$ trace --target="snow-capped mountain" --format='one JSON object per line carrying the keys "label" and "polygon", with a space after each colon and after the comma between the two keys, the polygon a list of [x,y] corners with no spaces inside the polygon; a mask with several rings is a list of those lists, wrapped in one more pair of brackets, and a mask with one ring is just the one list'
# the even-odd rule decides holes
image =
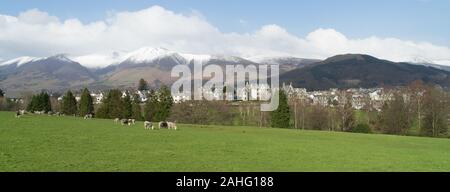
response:
{"label": "snow-capped mountain", "polygon": [[164,65],[171,61],[169,65],[180,64],[192,64],[196,63],[203,64],[220,63],[218,64],[229,63],[252,63],[249,61],[239,57],[223,55],[194,54],[188,53],[182,53],[169,50],[165,48],[160,48],[144,47],[136,50],[127,52],[121,51],[117,51],[106,54],[92,54],[68,57],[88,68],[100,70],[98,69],[106,68],[123,64],[132,65],[150,64],[157,65]]}
{"label": "snow-capped mountain", "polygon": [[[71,61],[77,62],[88,68],[97,70],[113,66],[126,65],[143,65],[141,64],[166,66],[167,65],[184,64],[191,65],[189,64],[199,63],[204,65],[211,64],[216,64],[220,65],[229,64],[254,64],[258,63],[275,64],[293,64],[297,65],[305,63],[315,62],[319,60],[306,59],[291,57],[272,57],[244,58],[235,56],[223,55],[195,54],[185,53],[181,53],[169,50],[165,48],[158,48],[144,47],[136,50],[127,52],[123,51],[117,51],[106,54],[92,54],[77,56],[63,55]],[[35,61],[46,59],[46,57],[31,57],[25,56],[1,62],[0,66],[5,65],[16,64],[18,66]]]}
{"label": "snow-capped mountain", "polygon": [[32,57],[26,56],[22,56],[24,57],[21,57],[13,59],[6,61],[0,63],[0,66],[16,64],[14,65],[18,66],[35,61],[41,60],[42,59],[46,59],[44,58]]}
{"label": "snow-capped mountain", "polygon": [[183,53],[179,54],[189,63],[196,64],[205,64],[209,62],[209,61],[212,57],[211,55],[203,54],[190,54]]}
{"label": "snow-capped mountain", "polygon": [[[61,54],[48,57],[21,57],[0,62],[0,84],[4,90],[39,90],[43,89],[60,90],[65,90],[69,88],[79,88],[83,86],[94,87],[100,89],[119,87],[134,87],[140,78],[146,79],[151,85],[156,86],[163,84],[169,84],[176,80],[170,76],[172,67],[176,65],[188,65],[192,70],[193,64],[199,64],[206,65],[215,64],[223,67],[229,64],[233,65],[240,64],[244,65],[251,64],[271,64],[280,66],[280,74],[297,69],[320,64],[320,60],[299,58],[287,56],[281,57],[255,57],[247,58],[225,55],[193,54],[176,52],[163,48],[144,47],[133,51],[117,51],[106,54],[99,54],[97,53],[79,56],[73,56]],[[421,63],[419,64],[450,71],[450,69],[445,66],[427,63]]]}
{"label": "snow-capped mountain", "polygon": [[140,78],[146,79],[151,85],[156,86],[163,84],[169,84],[176,80],[170,74],[173,67],[177,65],[187,65],[191,68],[196,64],[208,65],[213,64],[224,66],[228,64],[257,64],[249,60],[235,56],[180,53],[163,48],[155,48],[145,47],[140,49],[128,52],[122,51],[117,51],[110,54],[91,54],[80,56],[73,56],[61,54],[49,57],[21,57],[2,62],[0,65],[0,83],[4,89],[11,90],[32,90],[37,91],[43,89],[57,90],[85,86],[100,88],[125,87],[135,86]]}
{"label": "snow-capped mountain", "polygon": [[151,64],[156,64],[160,66],[172,67],[174,65],[182,64],[189,65],[197,63],[205,65],[210,64],[247,64],[252,62],[243,58],[233,56],[221,55],[194,54],[185,53],[181,53],[173,51],[163,48],[155,48],[146,47],[133,51],[125,55],[123,61],[118,64],[144,64],[142,63]]}
{"label": "snow-capped mountain", "polygon": [[42,89],[54,90],[61,89],[65,89],[73,87],[80,87],[94,82],[98,79],[88,69],[76,62],[71,60],[64,55],[56,55],[51,57],[41,58],[21,57],[21,58],[10,60],[3,63],[0,67],[0,84],[6,89],[10,91],[21,91],[25,90],[30,91],[38,91]]}
{"label": "snow-capped mountain", "polygon": [[207,65],[212,64],[223,66],[227,64],[251,64],[254,63],[242,58],[230,56],[220,55],[192,54],[174,52],[164,48],[151,48],[146,47],[133,51],[123,55],[122,61],[109,65],[106,67],[93,70],[101,79],[108,83],[121,86],[125,86],[136,83],[140,78],[144,78],[150,82],[150,84],[157,86],[162,83],[168,84],[176,80],[171,78],[170,73],[172,68],[177,65],[187,65],[192,69],[195,64]]}
{"label": "snow-capped mountain", "polygon": [[119,51],[114,51],[114,52],[106,54],[99,54],[97,53],[79,56],[71,56],[69,57],[70,59],[79,63],[88,68],[93,69],[100,69],[105,68],[112,65],[116,65],[125,60],[125,55],[126,57],[127,52]]}
{"label": "snow-capped mountain", "polygon": [[145,47],[129,53],[126,57],[126,61],[136,63],[147,63],[152,62],[166,58],[170,57],[176,59],[174,60],[178,60],[180,64],[184,64],[186,61],[186,59],[176,52],[163,48],[153,48]]}

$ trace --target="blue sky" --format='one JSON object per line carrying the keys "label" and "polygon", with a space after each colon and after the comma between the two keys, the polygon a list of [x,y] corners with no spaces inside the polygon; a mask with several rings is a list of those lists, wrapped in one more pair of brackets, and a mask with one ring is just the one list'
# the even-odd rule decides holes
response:
{"label": "blue sky", "polygon": [[166,0],[134,0],[130,1],[116,0],[84,0],[70,1],[48,0],[1,0],[0,5],[0,14],[16,15],[20,12],[34,8],[44,11],[63,19],[72,18],[77,18],[84,22],[89,22],[106,18],[107,12],[116,11],[134,11],[157,5],[176,12],[187,13],[195,10],[201,13],[212,24],[225,32],[251,32],[267,24],[276,24],[299,36],[303,36],[317,28],[333,28],[353,38],[361,38],[374,35],[382,37],[393,37],[417,41],[427,41],[439,45],[450,46],[450,1],[446,0],[335,0],[282,0],[278,1],[260,0]]}

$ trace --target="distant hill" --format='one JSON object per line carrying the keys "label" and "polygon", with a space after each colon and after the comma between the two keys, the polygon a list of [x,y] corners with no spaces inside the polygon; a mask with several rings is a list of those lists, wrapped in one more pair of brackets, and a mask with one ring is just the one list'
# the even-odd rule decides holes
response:
{"label": "distant hill", "polygon": [[80,87],[93,83],[97,80],[96,76],[89,70],[78,63],[73,61],[62,55],[51,56],[53,57],[41,58],[23,58],[12,60],[5,64],[0,66],[0,85],[9,92],[14,91],[14,92],[25,91],[39,91],[43,89],[50,90],[56,90]]}
{"label": "distant hill", "polygon": [[343,88],[348,87],[374,87],[384,85],[403,85],[418,79],[428,82],[437,84],[447,87],[449,83],[450,71],[445,71],[448,67],[434,64],[418,63],[414,64],[404,63],[396,63],[375,58],[368,55],[352,54],[335,56],[322,61],[318,60],[293,57],[267,57],[263,56],[246,58],[226,55],[191,54],[181,53],[162,48],[145,47],[131,52],[123,52],[104,57],[112,57],[105,60],[110,64],[101,65],[83,63],[85,60],[65,55],[58,55],[47,57],[22,57],[0,62],[0,88],[4,90],[9,94],[12,92],[49,90],[58,92],[70,89],[79,89],[86,87],[95,90],[101,90],[115,88],[125,88],[136,87],[139,79],[143,78],[149,82],[150,86],[157,87],[163,84],[169,85],[178,79],[171,77],[171,69],[177,65],[186,65],[192,70],[195,63],[205,65],[215,64],[223,68],[227,65],[255,65],[264,64],[279,65],[281,82],[292,82],[296,86],[311,89],[327,89],[333,87]]}
{"label": "distant hill", "polygon": [[278,65],[279,65],[279,67],[280,73],[284,73],[290,71],[294,69],[302,68],[321,61],[322,60],[313,59],[309,59],[294,57],[264,57],[260,58],[257,58],[249,59],[257,63],[263,64]]}
{"label": "distant hill", "polygon": [[227,65],[243,64],[241,65],[257,64],[253,62],[239,57],[218,55],[203,55],[183,54],[160,48],[142,48],[127,55],[126,59],[116,65],[112,65],[105,68],[97,69],[92,71],[102,80],[101,84],[105,86],[116,87],[136,87],[140,78],[143,78],[149,82],[150,86],[159,86],[163,84],[169,85],[178,79],[176,78],[171,78],[171,72],[172,68],[177,65],[187,65],[193,71],[194,62],[204,65],[216,64],[224,68]]}
{"label": "distant hill", "polygon": [[421,80],[427,83],[437,84],[446,87],[450,86],[450,72],[432,67],[421,65],[415,65],[408,63],[397,63],[385,60],[378,59],[369,55],[355,54],[348,54],[344,55],[338,55],[316,63],[306,67],[286,72],[280,76],[280,82],[292,82],[294,86],[307,88],[309,90],[323,90],[331,88],[372,87],[376,87],[386,85],[391,86],[406,85],[415,80]]}
{"label": "distant hill", "polygon": [[448,71],[450,72],[450,66],[442,65],[435,64],[429,63],[418,63],[418,65],[421,65],[428,66],[443,70]]}

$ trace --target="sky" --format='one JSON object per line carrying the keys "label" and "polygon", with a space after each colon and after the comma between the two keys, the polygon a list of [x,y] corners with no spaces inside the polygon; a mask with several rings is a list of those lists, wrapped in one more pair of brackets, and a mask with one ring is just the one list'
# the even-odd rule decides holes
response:
{"label": "sky", "polygon": [[176,51],[200,54],[230,54],[244,57],[283,56],[288,55],[292,56],[322,59],[336,54],[351,53],[363,53],[396,61],[425,61],[450,65],[450,1],[446,0],[324,0],[281,0],[277,1],[261,0],[166,0],[137,0],[127,1],[111,0],[79,1],[35,0],[1,0],[0,5],[0,60],[5,60],[20,56],[42,57],[54,54],[65,53],[77,56],[92,64],[106,62],[113,52],[130,51],[145,47],[163,47]]}

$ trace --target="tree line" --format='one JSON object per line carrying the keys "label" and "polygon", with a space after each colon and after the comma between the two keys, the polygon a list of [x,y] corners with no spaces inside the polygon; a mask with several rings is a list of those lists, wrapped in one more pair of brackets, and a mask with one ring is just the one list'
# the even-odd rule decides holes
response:
{"label": "tree line", "polygon": [[260,102],[199,101],[187,101],[173,106],[170,118],[184,123],[197,124],[242,125],[313,130],[335,131],[365,133],[379,133],[401,135],[410,135],[440,137],[448,137],[448,125],[450,118],[450,100],[449,93],[440,88],[424,84],[419,81],[405,87],[386,89],[389,96],[378,111],[369,99],[365,101],[362,109],[356,110],[352,103],[352,95],[343,90],[338,93],[338,101],[328,101],[328,105],[314,104],[306,98],[289,98],[284,91],[280,91],[278,109],[272,112],[263,112],[259,111]]}
{"label": "tree line", "polygon": [[17,111],[21,107],[19,103],[16,102],[11,100],[11,99],[6,98],[5,93],[1,88],[0,91],[0,111]]}
{"label": "tree line", "polygon": [[438,137],[448,137],[448,126],[450,119],[450,98],[448,93],[440,88],[423,84],[422,82],[415,82],[406,87],[391,89],[389,98],[382,106],[380,111],[375,110],[370,101],[366,102],[361,110],[355,110],[353,107],[349,97],[344,94],[339,96],[342,102],[338,104],[332,104],[326,107],[325,106],[312,104],[301,99],[296,99],[289,101],[289,105],[293,112],[291,115],[293,123],[285,127],[290,127],[300,129],[306,129],[371,133],[380,133],[400,135],[414,135]]}
{"label": "tree line", "polygon": [[[262,112],[258,109],[260,105],[259,101],[247,102],[217,101],[190,101],[174,104],[169,88],[163,85],[159,90],[149,90],[147,82],[141,78],[138,84],[138,90],[148,92],[146,101],[141,103],[139,95],[114,89],[107,92],[100,105],[95,105],[88,89],[83,89],[78,103],[71,91],[67,91],[60,102],[56,102],[45,92],[32,96],[26,110],[33,111],[42,111],[46,112],[54,110],[69,115],[79,115],[94,114],[98,118],[132,118],[137,120],[156,121],[170,120],[182,123],[199,124],[238,125],[248,125],[253,126],[319,130],[367,133],[380,133],[402,135],[417,135],[437,137],[448,137],[448,125],[450,117],[450,98],[448,92],[433,86],[425,85],[419,81],[413,83],[407,87],[391,89],[389,98],[383,104],[380,111],[376,110],[370,102],[366,102],[362,109],[358,110],[353,109],[351,94],[342,91],[337,95],[339,102],[329,101],[327,106],[312,103],[303,98],[289,98],[283,90],[279,92],[279,108],[272,112]],[[4,92],[0,92],[0,99]]]}
{"label": "tree line", "polygon": [[82,90],[79,102],[75,97],[75,96],[71,90],[67,91],[62,98],[62,100],[54,105],[58,105],[59,110],[52,110],[52,105],[50,101],[50,97],[48,93],[42,92],[36,95],[33,95],[27,106],[27,111],[33,112],[37,111],[46,113],[52,111],[57,111],[65,115],[69,115],[84,116],[88,114],[92,114],[97,118],[105,118],[109,119],[122,118],[151,121],[161,121],[165,120],[169,117],[173,104],[173,100],[168,87],[162,86],[158,91],[150,90],[145,103],[141,103],[141,99],[138,94],[133,94],[128,91],[123,92],[117,89],[113,89],[108,91],[100,104],[96,107],[93,101],[94,99],[91,95],[90,91],[86,88]]}

